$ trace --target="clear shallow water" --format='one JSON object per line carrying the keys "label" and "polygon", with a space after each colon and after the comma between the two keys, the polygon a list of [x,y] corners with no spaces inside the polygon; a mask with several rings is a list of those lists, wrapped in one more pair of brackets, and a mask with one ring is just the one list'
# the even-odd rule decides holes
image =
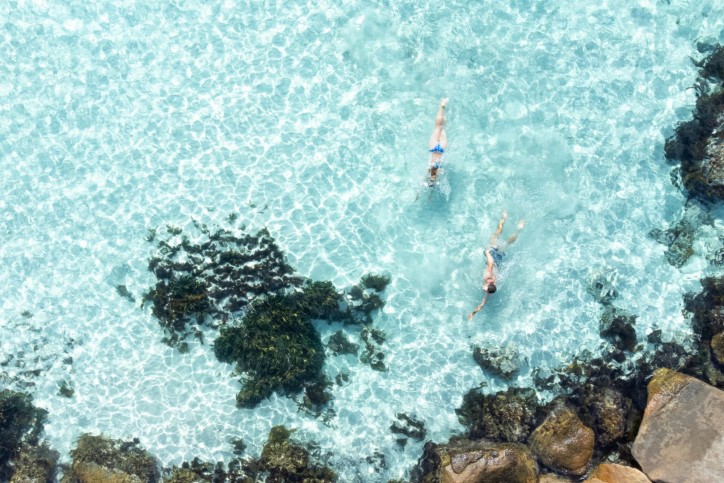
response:
{"label": "clear shallow water", "polygon": [[[426,423],[429,439],[441,441],[462,430],[453,413],[467,389],[485,381],[492,392],[506,385],[483,374],[472,360],[470,344],[512,344],[529,362],[514,384],[529,383],[531,367],[554,367],[584,348],[597,348],[600,307],[585,290],[587,280],[600,271],[617,280],[619,306],[639,315],[637,331],[641,340],[654,326],[679,339],[688,333],[680,298],[709,270],[703,253],[722,225],[702,230],[696,256],[679,271],[665,262],[664,248],[646,235],[677,220],[683,211],[683,198],[671,184],[661,147],[677,122],[690,117],[696,40],[724,41],[721,2],[577,2],[555,8],[547,2],[448,2],[441,6],[416,2],[190,2],[159,7],[130,2],[20,2],[0,4],[4,24],[0,34],[0,144],[3,175],[0,180],[0,338],[3,376],[31,382],[36,403],[50,411],[47,439],[64,454],[80,432],[101,432],[117,438],[136,437],[167,466],[190,458],[229,459],[231,437],[242,437],[258,455],[272,425],[287,424],[302,438],[316,441],[346,481],[380,481],[403,476],[420,455],[421,442],[399,449],[389,428],[399,410],[415,414]],[[252,411],[234,408],[238,384],[229,366],[216,362],[208,346],[195,345],[184,355],[162,345],[159,324],[137,302],[153,281],[145,265],[154,248],[145,239],[148,229],[169,224],[191,229],[191,219],[220,226],[231,212],[252,229],[267,226],[301,274],[347,286],[371,270],[392,274],[385,311],[374,322],[387,333],[387,373],[378,373],[348,357],[328,357],[328,374],[350,371],[350,384],[335,389],[333,428],[301,414],[290,399],[273,397]],[[480,300],[483,250],[503,208],[510,213],[509,231],[520,217],[528,224],[510,252],[497,294],[471,324],[464,317]],[[444,194],[420,187],[427,163],[426,147],[440,97],[450,96]],[[376,473],[365,457],[384,452],[388,468]],[[56,396],[62,379],[76,390],[72,400]],[[137,297],[135,305],[115,292],[122,283]],[[324,341],[339,327],[319,324]]]}

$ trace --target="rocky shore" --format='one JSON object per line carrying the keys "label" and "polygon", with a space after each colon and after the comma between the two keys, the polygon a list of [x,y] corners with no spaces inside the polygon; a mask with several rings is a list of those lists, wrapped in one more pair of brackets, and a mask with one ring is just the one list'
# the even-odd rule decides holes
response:
{"label": "rocky shore", "polygon": [[[511,387],[495,394],[484,394],[478,387],[468,391],[456,413],[466,432],[445,442],[428,441],[409,479],[414,482],[435,483],[502,482],[517,483],[584,481],[588,483],[724,481],[724,276],[701,279],[701,292],[686,295],[684,309],[691,321],[694,341],[684,344],[668,340],[659,331],[648,334],[646,347],[637,343],[636,316],[616,307],[617,290],[600,279],[591,281],[589,292],[601,303],[600,332],[603,344],[598,354],[582,353],[564,367],[545,372],[534,371],[534,388]],[[321,372],[327,352],[310,319],[330,320],[358,328],[359,344],[350,341],[347,333],[340,331],[326,344],[331,354],[357,354],[360,345],[366,347],[359,359],[379,371],[389,370],[384,361],[384,333],[371,326],[373,313],[384,304],[381,296],[390,278],[373,274],[362,278],[359,284],[341,291],[328,282],[307,280],[294,274],[268,232],[239,236],[224,230],[213,231],[201,226],[202,242],[192,243],[178,230],[169,228],[169,237],[158,242],[159,253],[148,266],[158,279],[143,298],[158,319],[168,343],[184,351],[191,337],[200,337],[199,325],[211,325],[220,331],[213,350],[218,358],[248,375],[238,398],[238,405],[250,408],[274,392],[296,398],[313,416],[321,416],[332,395],[325,390],[333,383]],[[166,469],[137,440],[123,441],[92,434],[81,435],[71,453],[72,463],[58,468],[59,454],[41,440],[46,412],[36,407],[28,394],[5,390],[0,391],[0,482],[54,482],[62,474],[62,483],[119,482],[247,482],[338,481],[334,471],[314,456],[313,447],[294,440],[293,430],[274,426],[259,458],[243,457],[243,440],[232,443],[238,458],[225,464],[196,460]],[[673,178],[689,196],[688,215],[669,229],[653,232],[651,237],[667,245],[667,261],[680,268],[691,255],[696,229],[702,223],[713,223],[711,207],[724,198],[724,48],[714,46],[700,65],[697,101],[693,119],[680,125],[666,144],[666,158],[680,163]],[[476,347],[471,355],[482,370],[510,380],[522,365],[514,348]],[[389,428],[403,447],[409,438],[420,441],[426,437],[425,423],[401,411]],[[722,264],[721,249],[705,256],[715,266]],[[244,319],[237,325],[228,314],[245,309]],[[538,398],[539,390],[557,395],[550,402]]]}

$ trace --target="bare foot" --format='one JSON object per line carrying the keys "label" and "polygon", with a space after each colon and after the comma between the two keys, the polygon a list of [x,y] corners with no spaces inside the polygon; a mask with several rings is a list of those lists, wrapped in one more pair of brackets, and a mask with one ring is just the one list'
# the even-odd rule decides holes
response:
{"label": "bare foot", "polygon": [[505,220],[506,220],[508,215],[507,216],[507,212],[508,211],[504,210],[502,212],[502,219]]}
{"label": "bare foot", "polygon": [[473,313],[469,313],[467,316],[468,320],[471,320],[472,319],[474,314]]}

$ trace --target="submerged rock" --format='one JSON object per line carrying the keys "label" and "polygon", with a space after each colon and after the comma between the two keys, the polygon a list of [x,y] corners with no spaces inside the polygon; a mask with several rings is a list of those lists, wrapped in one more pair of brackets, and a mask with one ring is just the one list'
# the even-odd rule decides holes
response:
{"label": "submerged rock", "polygon": [[657,370],[648,386],[648,404],[631,452],[648,477],[654,481],[720,481],[724,471],[724,426],[724,392],[692,377],[666,369]]}
{"label": "submerged rock", "polygon": [[239,327],[224,327],[214,343],[214,353],[220,361],[235,364],[238,371],[246,373],[241,392],[237,396],[237,404],[241,407],[253,407],[276,390],[289,395],[301,392],[306,385],[323,381],[322,367],[324,362],[324,351],[319,334],[308,318],[299,311],[294,300],[284,296],[276,296],[255,302],[244,317]]}
{"label": "submerged rock", "polygon": [[0,393],[0,480],[6,480],[11,471],[7,464],[17,456],[25,445],[35,446],[43,429],[47,414],[46,410],[35,407],[29,394],[3,389]]}
{"label": "submerged rock", "polygon": [[616,347],[630,352],[634,350],[637,342],[635,328],[636,316],[614,306],[608,304],[605,308],[600,321],[600,336],[610,341]]}
{"label": "submerged rock", "polygon": [[57,470],[57,464],[60,456],[58,452],[49,448],[46,443],[38,446],[25,445],[13,462],[14,473],[9,483],[49,483],[54,482]]}
{"label": "submerged rock", "polygon": [[508,380],[518,371],[522,362],[521,358],[518,352],[514,347],[510,346],[483,348],[476,346],[473,351],[473,357],[477,364],[484,370],[490,371]]}
{"label": "submerged rock", "polygon": [[268,441],[264,447],[259,462],[260,469],[269,473],[265,481],[270,483],[292,481],[300,481],[331,482],[336,480],[336,475],[331,469],[313,464],[310,459],[309,451],[303,447],[290,441],[291,432],[282,426],[275,426],[270,432]]}
{"label": "submerged rock", "polygon": [[95,436],[88,434],[83,434],[78,439],[75,449],[71,450],[72,463],[71,470],[63,479],[63,483],[95,483],[99,482],[116,483],[156,483],[159,479],[159,473],[156,460],[148,452],[141,448],[137,439],[129,442],[107,438],[103,436]]}
{"label": "submerged rock", "polygon": [[331,336],[328,341],[327,346],[334,355],[357,354],[359,349],[359,345],[352,342],[348,339],[344,332],[340,329]]}
{"label": "submerged rock", "polygon": [[581,475],[585,473],[588,464],[593,454],[594,444],[594,433],[590,428],[586,427],[573,410],[564,404],[557,401],[546,419],[539,427],[535,429],[530,438],[530,444],[533,452],[543,464],[552,469],[566,474]]}
{"label": "submerged rock", "polygon": [[472,389],[464,396],[462,406],[456,410],[459,420],[468,430],[468,436],[472,439],[486,438],[497,441],[514,442],[525,442],[536,423],[536,414],[539,407],[539,403],[535,390],[527,388],[510,388],[492,395],[484,395],[476,389]]}
{"label": "submerged rock", "polygon": [[626,436],[632,403],[630,399],[625,397],[616,389],[609,387],[600,388],[587,384],[583,391],[583,396],[581,408],[587,416],[586,421],[595,431],[597,444],[602,448],[610,448],[617,442],[622,441]]}
{"label": "submerged rock", "polygon": [[615,287],[615,273],[611,270],[596,270],[588,274],[588,283],[586,289],[588,293],[594,297],[597,301],[603,305],[608,305],[615,299],[618,297],[618,292]]}
{"label": "submerged rock", "polygon": [[495,443],[487,441],[472,441],[464,439],[452,439],[446,444],[427,443],[413,475],[412,481],[422,483],[473,483],[477,482],[496,483],[535,483],[537,478],[537,465],[529,449],[522,444],[510,443]]}
{"label": "submerged rock", "polygon": [[675,267],[679,268],[686,264],[690,258],[694,253],[694,244],[699,228],[703,225],[713,225],[713,218],[705,211],[696,205],[691,205],[687,207],[685,212],[681,219],[665,230],[658,229],[654,229],[649,232],[649,236],[658,242],[666,246],[665,257],[668,263]]}
{"label": "submerged rock", "polygon": [[717,363],[724,366],[724,332],[720,332],[713,337],[710,343],[712,353]]}
{"label": "submerged rock", "polygon": [[[722,137],[724,130],[724,92],[722,88],[721,65],[724,54],[724,48],[719,46],[699,64],[700,74],[698,94],[693,119],[678,125],[674,136],[666,141],[665,154],[669,160],[680,160],[682,181],[690,196],[709,202],[716,202],[724,199],[724,143]],[[710,93],[709,85],[715,84],[714,92]]]}
{"label": "submerged rock", "polygon": [[[399,419],[391,424],[390,429],[392,433],[404,435],[418,441],[422,441],[426,435],[425,427],[423,422],[404,413],[399,413],[395,416]],[[399,439],[399,443],[404,445]]]}

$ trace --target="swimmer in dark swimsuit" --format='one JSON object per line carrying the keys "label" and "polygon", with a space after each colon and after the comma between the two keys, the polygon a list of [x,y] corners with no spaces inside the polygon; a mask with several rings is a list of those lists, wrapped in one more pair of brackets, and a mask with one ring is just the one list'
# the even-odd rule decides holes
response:
{"label": "swimmer in dark swimsuit", "polygon": [[439,109],[436,116],[435,127],[429,141],[429,147],[430,157],[428,175],[428,186],[433,187],[436,182],[439,170],[442,166],[443,161],[442,156],[445,151],[448,143],[445,130],[445,125],[446,121],[445,114],[446,105],[449,99],[445,98],[441,100]]}
{"label": "swimmer in dark swimsuit", "polygon": [[498,238],[502,233],[507,216],[507,212],[503,211],[501,219],[495,232],[491,237],[488,249],[485,250],[487,265],[483,277],[483,289],[485,295],[481,303],[468,315],[468,319],[472,319],[474,315],[482,309],[486,303],[490,295],[496,292],[497,271],[504,257],[504,248],[515,242],[520,231],[524,228],[525,224],[522,220],[518,222],[517,231],[509,237],[504,246],[498,245]]}

